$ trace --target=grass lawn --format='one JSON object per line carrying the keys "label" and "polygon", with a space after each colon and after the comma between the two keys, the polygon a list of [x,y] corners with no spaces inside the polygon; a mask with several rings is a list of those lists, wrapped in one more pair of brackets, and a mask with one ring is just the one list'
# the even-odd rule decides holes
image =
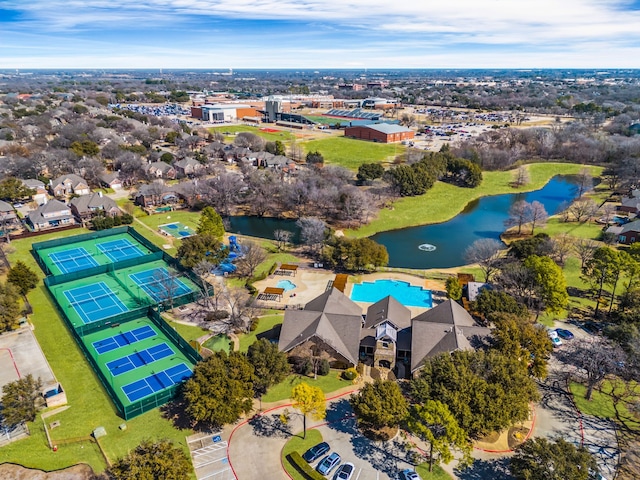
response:
{"label": "grass lawn", "polygon": [[615,397],[623,393],[626,387],[624,382],[618,378],[613,380],[605,380],[599,388],[593,391],[591,400],[586,400],[585,396],[587,389],[585,385],[575,382],[570,382],[570,390],[572,393],[578,409],[584,414],[613,420],[631,429],[636,430],[640,429],[640,421],[637,416],[630,412],[627,407],[627,403],[636,402],[640,394],[640,385],[635,383],[628,385],[635,394],[630,396],[627,401],[620,400],[616,402]]}
{"label": "grass lawn", "polygon": [[259,335],[270,330],[277,325],[281,325],[284,315],[282,312],[277,314],[260,317],[257,329],[254,331],[240,336],[239,341],[239,352],[246,352],[251,344],[258,340],[258,335]]}
{"label": "grass lawn", "polygon": [[291,393],[292,388],[300,383],[304,382],[312,386],[319,387],[326,395],[341,388],[353,385],[351,381],[348,381],[341,378],[341,371],[335,370],[331,370],[329,374],[325,376],[318,375],[317,379],[296,374],[289,375],[284,381],[270,388],[266,394],[262,398],[262,402],[267,403],[288,399]]}
{"label": "grass lawn", "polygon": [[144,224],[152,228],[157,230],[158,226],[170,223],[180,222],[195,229],[197,228],[200,216],[200,212],[193,212],[186,210],[178,210],[176,211],[166,212],[158,214],[150,215],[140,218],[140,221]]}
{"label": "grass lawn", "polygon": [[[148,215],[140,206],[136,205],[135,205],[133,209],[133,216],[136,218],[143,217]],[[123,209],[125,205],[132,204],[133,206],[133,202],[128,198],[124,197],[117,200],[116,202],[118,206],[119,207]]]}
{"label": "grass lawn", "polygon": [[452,477],[439,466],[434,464],[432,472],[429,472],[429,466],[428,462],[417,466],[416,471],[420,476],[422,480],[451,480]]}
{"label": "grass lawn", "polygon": [[304,147],[305,152],[318,151],[323,155],[326,164],[337,165],[353,170],[357,170],[360,165],[364,163],[381,162],[389,162],[393,161],[394,157],[404,152],[405,146],[394,144],[383,144],[348,138],[341,136],[312,140],[299,143]]}
{"label": "grass lawn", "polygon": [[555,217],[549,219],[545,227],[540,229],[536,229],[536,233],[544,232],[553,237],[563,233],[579,239],[586,239],[597,240],[602,230],[602,225],[590,222],[579,223],[575,222],[564,222],[559,218]]}
{"label": "grass lawn", "polygon": [[[437,181],[433,188],[423,195],[415,197],[404,197],[394,202],[392,209],[384,209],[379,211],[377,218],[370,223],[356,230],[346,230],[345,234],[352,237],[367,237],[379,232],[413,226],[443,222],[452,218],[462,211],[469,202],[484,196],[530,191],[541,189],[554,175],[577,174],[584,166],[579,164],[559,163],[535,163],[527,166],[531,181],[527,186],[519,189],[513,188],[510,184],[513,177],[513,171],[483,172],[483,182],[479,187],[472,189],[464,188]],[[593,175],[599,175],[602,169],[598,167],[590,167]]]}
{"label": "grass lawn", "polygon": [[[223,132],[228,132],[232,134],[243,132],[248,132],[253,133],[263,138],[267,141],[274,141],[279,140],[285,142],[295,138],[295,135],[285,130],[282,130],[278,132],[266,132],[257,127],[242,125],[238,125],[234,126],[212,127],[208,131],[215,132],[217,131],[223,134],[226,142],[231,141],[235,138],[235,135],[227,135]],[[280,129],[277,127],[266,127],[269,128]]]}
{"label": "grass lawn", "polygon": [[297,452],[301,455],[311,447],[323,441],[321,433],[315,429],[311,429],[306,431],[306,438],[302,439],[302,431],[299,436],[294,436],[286,443],[281,452],[282,458],[282,463],[289,474],[294,480],[307,480],[307,477],[302,475],[287,459],[287,455],[293,452]]}
{"label": "grass lawn", "polygon": [[[169,438],[176,443],[184,444],[184,439],[191,431],[175,429],[170,422],[162,418],[158,408],[126,422],[116,415],[115,407],[57,312],[44,286],[41,282],[36,289],[29,293],[29,300],[35,311],[30,317],[38,341],[54,373],[66,392],[69,405],[69,409],[48,418],[47,422],[60,421],[61,425],[50,433],[53,441],[88,436],[98,425],[106,428],[107,436],[102,438],[101,442],[109,458],[113,460],[124,455],[145,439]],[[29,467],[47,470],[63,468],[80,462],[89,464],[97,472],[102,471],[106,466],[96,446],[85,441],[81,444],[61,445],[55,454],[49,450],[41,421],[29,425],[32,435],[28,438],[2,447],[2,461],[18,463]],[[43,275],[30,252],[31,243],[85,233],[87,231],[78,229],[14,241],[11,245],[14,251],[9,254],[10,261],[22,260],[43,279]],[[123,423],[127,423],[127,429],[123,431],[117,427]]]}
{"label": "grass lawn", "polygon": [[208,333],[208,330],[195,326],[187,325],[167,320],[167,323],[177,331],[184,339],[188,341],[195,340],[200,337]]}
{"label": "grass lawn", "polygon": [[206,341],[203,345],[205,347],[212,351],[224,351],[228,354],[231,350],[230,343],[230,339],[225,335],[222,334],[212,337]]}

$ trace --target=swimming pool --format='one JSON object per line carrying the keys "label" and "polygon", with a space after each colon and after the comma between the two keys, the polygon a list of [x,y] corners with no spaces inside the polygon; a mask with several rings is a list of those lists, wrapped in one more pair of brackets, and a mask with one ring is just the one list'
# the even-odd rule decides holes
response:
{"label": "swimming pool", "polygon": [[289,280],[281,280],[276,284],[276,288],[283,288],[285,292],[287,292],[296,288],[295,284]]}
{"label": "swimming pool", "polygon": [[414,286],[407,282],[386,279],[373,282],[365,282],[354,285],[351,294],[351,300],[358,302],[376,302],[383,298],[390,295],[394,297],[397,301],[406,306],[412,306],[428,308],[432,308],[432,296],[431,291],[418,286]]}

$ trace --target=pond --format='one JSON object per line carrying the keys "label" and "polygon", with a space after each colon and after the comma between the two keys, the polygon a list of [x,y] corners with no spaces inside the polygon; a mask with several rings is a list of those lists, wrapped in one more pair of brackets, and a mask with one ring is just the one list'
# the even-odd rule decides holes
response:
{"label": "pond", "polygon": [[267,217],[243,216],[232,216],[225,220],[225,228],[227,232],[274,240],[273,232],[276,230],[285,230],[293,232],[292,243],[299,243],[299,229],[296,225],[296,221],[292,220]]}
{"label": "pond", "polygon": [[465,249],[475,241],[484,238],[499,239],[501,234],[505,229],[504,222],[508,217],[509,208],[517,201],[522,200],[529,202],[538,201],[542,203],[550,216],[557,213],[563,204],[572,200],[577,195],[577,188],[570,177],[555,176],[542,189],[532,192],[516,194],[507,194],[485,197],[471,202],[462,212],[452,219],[444,223],[412,227],[379,233],[371,237],[375,241],[385,246],[389,254],[389,266],[419,269],[456,267],[466,264],[463,257]]}

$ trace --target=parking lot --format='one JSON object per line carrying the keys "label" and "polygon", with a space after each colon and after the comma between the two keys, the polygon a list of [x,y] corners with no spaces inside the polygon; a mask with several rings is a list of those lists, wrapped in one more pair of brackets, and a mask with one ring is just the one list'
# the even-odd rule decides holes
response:
{"label": "parking lot", "polygon": [[207,434],[193,435],[187,439],[196,476],[198,480],[236,480],[228,460],[227,453],[227,449],[228,443],[221,438],[218,434],[211,433]]}

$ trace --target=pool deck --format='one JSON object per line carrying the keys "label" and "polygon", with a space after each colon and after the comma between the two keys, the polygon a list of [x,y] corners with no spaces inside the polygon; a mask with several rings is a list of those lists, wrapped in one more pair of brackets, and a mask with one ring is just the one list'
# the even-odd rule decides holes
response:
{"label": "pool deck", "polygon": [[[276,287],[278,281],[289,280],[297,285],[295,289],[285,293],[281,301],[263,301],[264,306],[275,308],[300,308],[326,291],[328,284],[334,280],[336,274],[330,271],[300,266],[296,276],[271,275],[264,280],[258,281],[253,285],[260,293],[267,287]],[[434,305],[444,300],[439,295],[443,290],[443,283],[418,277],[410,274],[391,272],[377,272],[372,274],[350,275],[345,292],[349,297],[354,283],[367,282],[373,282],[380,279],[388,279],[408,282],[412,285],[432,290],[433,294]],[[425,308],[408,306],[414,316],[426,310]],[[367,302],[355,302],[363,307],[363,312],[373,303]]]}

